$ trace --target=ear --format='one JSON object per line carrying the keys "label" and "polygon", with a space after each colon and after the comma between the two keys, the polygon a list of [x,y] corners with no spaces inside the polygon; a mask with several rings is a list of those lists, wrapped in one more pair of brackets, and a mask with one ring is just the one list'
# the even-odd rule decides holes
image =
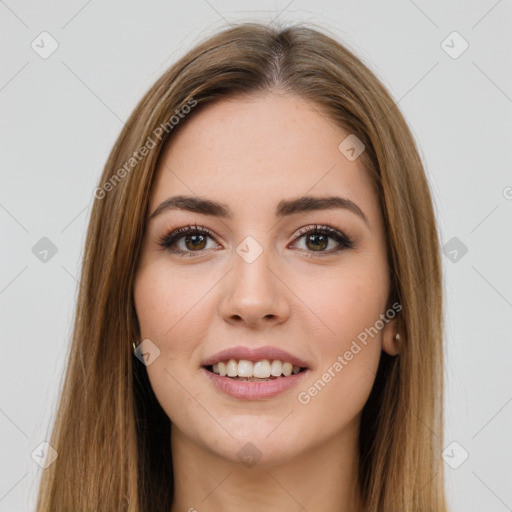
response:
{"label": "ear", "polygon": [[[383,329],[382,348],[386,353],[392,356],[396,356],[402,352],[403,343],[404,337],[404,333],[398,329],[398,323],[396,318],[388,321],[385,325]],[[400,339],[397,340],[395,337],[398,333]]]}

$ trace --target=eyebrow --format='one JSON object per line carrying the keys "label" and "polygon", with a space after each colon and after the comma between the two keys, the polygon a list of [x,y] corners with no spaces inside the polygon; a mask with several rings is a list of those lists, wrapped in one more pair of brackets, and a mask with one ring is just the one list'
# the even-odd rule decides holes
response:
{"label": "eyebrow", "polygon": [[[349,199],[336,196],[317,197],[313,196],[304,196],[298,198],[286,200],[281,200],[276,207],[276,217],[281,218],[295,214],[313,211],[318,211],[337,208],[347,210],[360,217],[366,224],[371,231],[372,229],[367,217],[358,205]],[[169,210],[184,210],[205,215],[228,219],[232,219],[233,215],[228,205],[215,201],[197,196],[178,195],[178,196],[169,197],[158,205],[154,212],[150,215],[149,220],[154,218],[163,212]]]}

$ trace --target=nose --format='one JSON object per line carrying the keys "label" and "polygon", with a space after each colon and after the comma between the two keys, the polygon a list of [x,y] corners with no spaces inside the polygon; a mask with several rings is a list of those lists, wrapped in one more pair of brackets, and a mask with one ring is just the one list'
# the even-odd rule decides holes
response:
{"label": "nose", "polygon": [[270,325],[279,325],[286,321],[289,316],[289,289],[283,282],[278,270],[273,268],[269,251],[264,251],[255,261],[249,262],[236,253],[233,254],[234,267],[223,282],[222,299],[219,306],[221,316],[225,321],[234,325],[243,324],[251,328],[266,327]]}

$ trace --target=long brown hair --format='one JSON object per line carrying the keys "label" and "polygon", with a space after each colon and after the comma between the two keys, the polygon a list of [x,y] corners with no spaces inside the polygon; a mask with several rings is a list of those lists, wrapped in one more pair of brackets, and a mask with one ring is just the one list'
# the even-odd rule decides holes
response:
{"label": "long brown hair", "polygon": [[366,511],[446,512],[443,466],[440,456],[443,445],[443,327],[442,278],[438,236],[429,186],[414,140],[395,102],[373,73],[328,31],[303,24],[279,28],[249,21],[222,30],[194,47],[163,74],[139,102],[111,151],[97,189],[87,233],[69,360],[50,443],[58,452],[58,459],[42,473],[37,512],[101,510],[124,510],[143,512],[170,511],[173,493],[173,473],[170,444],[170,421],[153,394],[145,367],[133,354],[132,342],[141,341],[133,297],[133,284],[144,234],[149,195],[163,146],[201,107],[222,98],[259,93],[277,88],[301,96],[328,113],[332,121],[364,142],[363,160],[378,194],[387,233],[391,288],[388,303],[400,302],[399,329],[404,344],[400,356],[392,357],[383,352],[372,392],[363,410],[359,443],[361,491]]}

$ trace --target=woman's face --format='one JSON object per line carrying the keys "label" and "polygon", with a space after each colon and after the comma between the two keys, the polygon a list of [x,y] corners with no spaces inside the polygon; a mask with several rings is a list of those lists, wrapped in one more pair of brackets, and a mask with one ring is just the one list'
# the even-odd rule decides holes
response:
{"label": "woman's face", "polygon": [[[186,123],[163,152],[150,200],[149,216],[160,209],[147,223],[142,256],[135,280],[134,297],[142,339],[153,354],[146,367],[155,395],[173,424],[173,435],[203,451],[237,461],[247,455],[263,463],[282,462],[325,443],[357,431],[361,411],[371,391],[382,349],[393,354],[394,322],[383,321],[390,286],[386,253],[386,233],[376,197],[351,138],[338,147],[350,133],[339,128],[316,106],[294,95],[268,93],[247,99],[227,99],[206,107]],[[262,375],[288,373],[290,365],[272,362],[276,360],[305,368],[300,373],[252,382],[219,375],[225,371]],[[180,209],[157,207],[176,195],[223,204],[221,208],[209,206],[201,212],[192,210],[192,201],[182,201]],[[331,203],[328,208],[316,208],[314,201],[292,202],[307,195],[316,198],[338,197],[350,201],[348,208]],[[196,225],[206,231],[167,239],[167,248],[159,244],[175,229]],[[204,365],[220,360],[216,376]],[[330,228],[332,232],[308,233],[316,226]],[[241,347],[249,351],[230,354],[230,349]],[[222,361],[234,359],[225,369]]]}

